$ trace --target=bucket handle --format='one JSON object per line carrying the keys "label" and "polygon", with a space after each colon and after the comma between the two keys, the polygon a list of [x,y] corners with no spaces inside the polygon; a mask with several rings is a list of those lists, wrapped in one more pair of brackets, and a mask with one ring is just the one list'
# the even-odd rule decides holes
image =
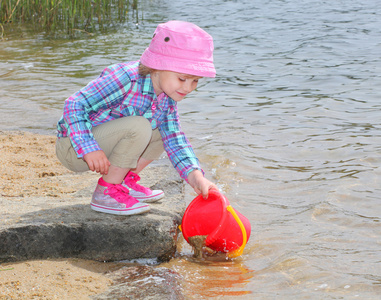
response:
{"label": "bucket handle", "polygon": [[247,235],[246,230],[242,222],[236,213],[231,205],[228,205],[226,208],[232,215],[238,224],[242,232],[243,237],[243,241],[241,246],[237,249],[233,251],[228,253],[228,257],[231,258],[237,257],[241,255],[242,254],[247,242]]}

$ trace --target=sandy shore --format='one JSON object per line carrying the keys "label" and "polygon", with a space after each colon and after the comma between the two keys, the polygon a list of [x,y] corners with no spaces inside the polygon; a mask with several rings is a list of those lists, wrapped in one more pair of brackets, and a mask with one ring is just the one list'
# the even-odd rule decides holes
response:
{"label": "sandy shore", "polygon": [[0,265],[0,299],[89,299],[89,296],[104,292],[112,284],[112,280],[106,277],[104,272],[109,271],[104,263],[73,259],[68,260],[55,260],[33,261],[18,263],[4,264]]}
{"label": "sandy shore", "polygon": [[[88,172],[76,174],[66,169],[57,159],[55,153],[55,137],[40,135],[24,132],[7,132],[0,131],[0,196],[12,198],[23,197],[58,197],[73,198],[76,191],[80,190],[83,186],[83,182],[94,178],[95,173]],[[70,174],[76,175],[76,180],[72,180],[69,186],[66,181],[64,185],[60,184],[60,180],[59,175]]]}
{"label": "sandy shore", "polygon": [[[0,132],[0,197],[8,199],[10,204],[20,198],[47,197],[64,197],[68,199],[75,197],[75,192],[83,188],[83,182],[95,180],[94,174],[88,172],[81,174],[75,174],[77,180],[72,180],[69,185],[61,186],[58,175],[68,174],[72,173],[64,168],[56,158],[55,153],[55,136],[46,136],[23,132]],[[0,264],[0,299],[89,299],[89,296],[101,293],[107,289],[113,283],[105,274],[110,268],[110,264],[74,259],[67,260],[54,260],[32,261],[16,263],[8,263]]]}

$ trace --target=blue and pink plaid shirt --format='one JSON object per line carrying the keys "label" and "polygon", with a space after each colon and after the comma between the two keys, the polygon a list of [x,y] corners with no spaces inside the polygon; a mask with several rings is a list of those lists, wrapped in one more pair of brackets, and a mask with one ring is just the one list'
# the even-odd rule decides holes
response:
{"label": "blue and pink plaid shirt", "polygon": [[138,74],[138,68],[139,62],[130,62],[113,65],[105,69],[98,78],[92,81],[85,87],[70,97],[65,102],[63,115],[57,125],[58,137],[70,137],[73,146],[79,159],[91,151],[101,150],[92,133],[92,128],[105,122],[128,116],[143,116],[149,120],[153,129],[158,128],[162,137],[164,148],[171,162],[182,178],[187,179],[189,173],[195,169],[202,170],[190,143],[181,129],[177,109],[177,103],[172,99],[163,93],[157,97],[154,91],[150,75],[143,77]]}

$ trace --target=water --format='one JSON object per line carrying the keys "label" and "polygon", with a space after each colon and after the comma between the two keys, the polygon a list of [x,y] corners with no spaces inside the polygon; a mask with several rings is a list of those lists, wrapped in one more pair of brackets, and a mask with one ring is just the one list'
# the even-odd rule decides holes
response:
{"label": "water", "polygon": [[[179,19],[194,22],[209,32],[215,38],[215,62],[218,74],[217,78],[204,80],[196,91],[180,104],[182,124],[210,178],[215,180],[235,208],[249,218],[252,225],[252,236],[242,256],[232,261],[202,261],[192,258],[190,246],[180,242],[178,256],[164,265],[182,274],[184,293],[191,299],[220,298],[229,299],[378,299],[381,292],[381,232],[380,228],[381,170],[381,105],[378,98],[381,93],[381,3],[375,0],[319,1],[306,0],[260,1],[255,0],[229,1],[143,1],[143,20],[137,25],[131,21],[107,33],[74,40],[47,39],[43,35],[11,33],[9,39],[0,43],[0,129],[19,129],[51,134],[60,115],[64,99],[98,75],[104,67],[115,62],[138,59],[147,45],[157,24],[170,19]],[[188,188],[187,202],[196,195]]]}

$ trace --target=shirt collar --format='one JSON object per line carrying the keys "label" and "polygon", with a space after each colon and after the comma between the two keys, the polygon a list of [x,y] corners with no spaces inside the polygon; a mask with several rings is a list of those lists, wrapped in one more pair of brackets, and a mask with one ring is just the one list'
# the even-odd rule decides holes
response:
{"label": "shirt collar", "polygon": [[139,78],[138,81],[141,87],[141,93],[144,95],[150,95],[152,98],[153,103],[159,108],[164,111],[171,107],[171,111],[173,110],[176,105],[176,102],[169,97],[169,96],[164,93],[163,93],[158,96],[155,94],[151,77],[150,73],[146,76],[140,76],[139,74]]}
{"label": "shirt collar", "polygon": [[154,90],[153,85],[150,74],[146,75],[148,76],[140,76],[139,74],[139,78],[138,81],[141,87],[141,93],[144,95],[149,94],[147,95],[151,95],[154,99],[155,98],[155,94]]}

